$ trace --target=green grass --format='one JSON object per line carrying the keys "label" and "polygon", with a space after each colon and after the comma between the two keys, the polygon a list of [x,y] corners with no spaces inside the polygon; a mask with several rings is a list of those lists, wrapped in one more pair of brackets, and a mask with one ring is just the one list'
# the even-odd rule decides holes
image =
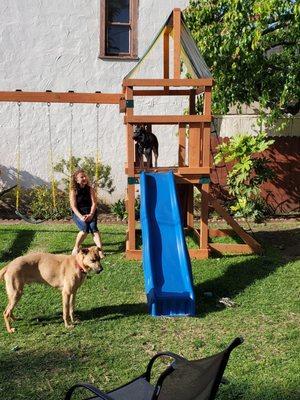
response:
{"label": "green grass", "polygon": [[[299,318],[299,261],[283,262],[277,249],[269,247],[264,256],[230,256],[193,262],[193,272],[198,314],[195,318],[153,318],[147,314],[141,262],[126,261],[124,257],[124,240],[126,227],[121,225],[101,226],[106,255],[103,273],[87,279],[78,292],[77,313],[82,322],[72,330],[66,330],[62,322],[60,293],[53,288],[36,285],[27,286],[15,312],[21,319],[15,322],[17,332],[12,335],[6,334],[3,321],[0,336],[0,399],[40,399],[55,400],[62,399],[68,387],[79,381],[89,381],[108,391],[144,372],[148,359],[158,351],[169,350],[191,358],[200,358],[221,350],[236,336],[243,336],[246,342],[234,351],[225,374],[231,383],[222,387],[218,395],[218,400],[295,400],[299,398]],[[0,225],[0,267],[4,266],[10,260],[29,251],[48,251],[56,253],[70,253],[76,232],[72,224],[46,224],[35,226],[19,225]],[[236,303],[236,308],[227,308],[218,302],[220,297],[228,297]],[[7,302],[3,283],[0,283],[0,306],[3,310]]]}

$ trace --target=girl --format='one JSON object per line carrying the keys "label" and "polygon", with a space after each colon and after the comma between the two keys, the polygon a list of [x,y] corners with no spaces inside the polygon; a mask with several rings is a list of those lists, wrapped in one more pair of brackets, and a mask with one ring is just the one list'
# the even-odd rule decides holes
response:
{"label": "girl", "polygon": [[[81,245],[87,236],[89,232],[92,233],[94,242],[98,248],[102,249],[101,241],[97,225],[97,201],[95,192],[89,183],[89,179],[84,170],[78,169],[72,176],[70,195],[70,204],[72,211],[72,218],[79,230],[72,253],[72,255],[76,255],[79,251]],[[100,250],[100,258],[104,257],[102,250]]]}

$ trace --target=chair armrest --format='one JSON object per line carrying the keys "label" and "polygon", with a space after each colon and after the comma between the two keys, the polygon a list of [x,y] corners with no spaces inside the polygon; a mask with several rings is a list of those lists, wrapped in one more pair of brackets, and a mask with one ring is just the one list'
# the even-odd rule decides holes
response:
{"label": "chair armrest", "polygon": [[244,339],[241,337],[236,337],[230,344],[227,348],[228,351],[230,352],[236,347],[240,345],[244,342]]}
{"label": "chair armrest", "polygon": [[86,383],[78,383],[80,384],[76,384],[71,387],[66,394],[65,399],[65,400],[69,400],[71,399],[74,392],[77,388],[84,388],[88,390],[99,397],[102,400],[112,400],[112,398],[97,388],[90,384]]}
{"label": "chair armrest", "polygon": [[146,370],[145,375],[147,381],[150,382],[152,368],[155,361],[157,359],[160,357],[169,357],[174,359],[175,360],[185,360],[184,358],[174,353],[170,352],[160,352],[153,356],[151,360],[149,362]]}

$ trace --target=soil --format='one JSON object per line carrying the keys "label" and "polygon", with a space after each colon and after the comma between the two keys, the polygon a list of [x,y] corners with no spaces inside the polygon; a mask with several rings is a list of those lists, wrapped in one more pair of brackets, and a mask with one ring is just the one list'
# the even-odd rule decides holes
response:
{"label": "soil", "polygon": [[283,259],[287,261],[291,260],[300,259],[300,219],[270,221],[261,227],[254,227],[253,231],[256,239],[265,246],[269,246],[277,248],[280,252]]}

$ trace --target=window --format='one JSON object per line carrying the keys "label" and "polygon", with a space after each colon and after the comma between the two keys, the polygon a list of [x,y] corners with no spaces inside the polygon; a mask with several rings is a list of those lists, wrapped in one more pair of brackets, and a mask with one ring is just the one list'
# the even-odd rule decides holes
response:
{"label": "window", "polygon": [[100,36],[100,58],[117,58],[128,59],[137,58],[137,10],[138,0],[101,0],[101,6],[100,15],[101,19]]}

